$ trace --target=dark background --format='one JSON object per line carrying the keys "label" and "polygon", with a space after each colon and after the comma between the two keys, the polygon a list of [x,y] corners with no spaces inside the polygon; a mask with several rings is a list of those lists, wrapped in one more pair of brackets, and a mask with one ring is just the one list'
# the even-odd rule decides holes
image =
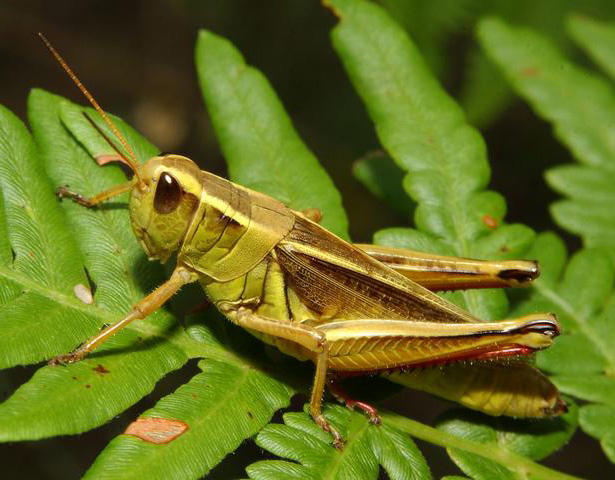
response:
{"label": "dark background", "polygon": [[[412,220],[397,216],[366,192],[350,175],[353,161],[379,146],[372,125],[330,45],[329,32],[335,23],[334,17],[315,0],[269,1],[232,0],[124,1],[70,1],[3,0],[0,5],[0,102],[26,120],[26,98],[31,87],[41,87],[80,102],[84,101],[35,35],[40,30],[54,43],[104,108],[123,117],[165,151],[184,154],[196,160],[203,168],[224,175],[225,167],[200,95],[192,57],[197,30],[204,27],[227,37],[239,47],[248,62],[264,72],[282,100],[302,138],[322,162],[341,191],[350,220],[352,238],[356,241],[369,241],[374,231],[385,226],[406,225]],[[554,1],[390,1],[383,2],[414,37],[449,93],[463,99],[468,85],[469,65],[476,47],[472,32],[474,21],[483,13],[497,13],[515,22],[528,24],[553,37],[574,58],[586,65],[586,60],[566,42],[562,19],[568,11],[583,10],[599,19],[609,19],[609,2]],[[470,115],[486,137],[492,169],[491,187],[508,198],[508,222],[522,222],[539,231],[555,228],[548,215],[548,205],[557,198],[546,186],[541,175],[546,167],[572,161],[567,151],[553,139],[550,127],[536,117],[526,105],[505,94],[489,115]],[[3,478],[76,478],[82,475],[101,449],[134,418],[197,371],[193,364],[161,381],[156,391],[111,423],[83,435],[0,446],[0,462]],[[605,478],[615,473],[595,442],[578,431],[572,443],[546,461],[550,466],[585,477]],[[387,402],[389,407],[431,424],[445,403],[418,392],[404,392]],[[248,441],[237,455],[232,455],[212,472],[211,478],[233,478],[244,476],[243,468],[262,452]],[[0,373],[0,401],[31,376],[36,367],[19,367]],[[442,449],[420,443],[436,477],[457,471]],[[581,245],[575,237],[562,233],[572,251]]]}

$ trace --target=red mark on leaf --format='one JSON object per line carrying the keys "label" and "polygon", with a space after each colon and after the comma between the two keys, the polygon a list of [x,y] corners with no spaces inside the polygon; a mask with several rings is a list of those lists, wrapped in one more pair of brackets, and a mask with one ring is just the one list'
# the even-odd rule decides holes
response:
{"label": "red mark on leaf", "polygon": [[109,373],[111,372],[102,365],[103,364],[99,364],[95,367],[91,369],[101,375],[104,375]]}
{"label": "red mark on leaf", "polygon": [[302,212],[306,217],[315,222],[319,224],[323,216],[321,212],[318,208],[307,208],[302,211]]}
{"label": "red mark on leaf", "polygon": [[528,77],[536,76],[539,72],[539,70],[535,67],[526,67],[521,70],[521,75]]}
{"label": "red mark on leaf", "polygon": [[114,162],[118,162],[127,163],[117,154],[99,154],[101,155],[96,155],[95,158],[96,162],[101,166],[103,166],[109,163]]}
{"label": "red mark on leaf", "polygon": [[172,441],[184,433],[188,429],[188,425],[182,421],[162,418],[146,418],[139,418],[128,426],[124,434],[135,436],[147,442],[155,444],[165,444]]}
{"label": "red mark on leaf", "polygon": [[494,229],[498,227],[498,223],[497,219],[492,216],[488,214],[485,214],[482,218],[483,223],[490,229]]}

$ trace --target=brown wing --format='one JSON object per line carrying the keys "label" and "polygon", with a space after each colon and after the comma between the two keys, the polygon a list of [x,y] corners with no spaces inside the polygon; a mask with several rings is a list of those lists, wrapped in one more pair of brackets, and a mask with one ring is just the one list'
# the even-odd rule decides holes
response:
{"label": "brown wing", "polygon": [[320,321],[362,319],[401,319],[428,322],[453,323],[480,321],[468,313],[375,260],[356,247],[342,240],[310,220],[298,216],[289,235],[276,246],[275,252],[288,284],[308,307],[321,316]]}

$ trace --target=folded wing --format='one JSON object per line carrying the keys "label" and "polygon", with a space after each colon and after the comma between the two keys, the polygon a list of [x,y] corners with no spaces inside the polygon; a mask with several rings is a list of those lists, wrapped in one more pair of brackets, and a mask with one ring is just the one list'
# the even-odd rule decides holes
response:
{"label": "folded wing", "polygon": [[317,322],[336,320],[369,319],[391,319],[441,323],[480,322],[475,317],[374,259],[358,248],[342,240],[311,221],[298,217],[292,231],[275,249],[278,261],[289,285],[307,306],[318,315]]}

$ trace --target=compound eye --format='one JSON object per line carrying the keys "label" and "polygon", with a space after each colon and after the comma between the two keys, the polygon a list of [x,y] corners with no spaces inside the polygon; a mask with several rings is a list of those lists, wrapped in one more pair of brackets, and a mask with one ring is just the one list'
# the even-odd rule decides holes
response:
{"label": "compound eye", "polygon": [[154,200],[154,208],[158,214],[169,214],[176,210],[182,198],[182,190],[176,179],[168,173],[165,172],[160,175],[157,185]]}

